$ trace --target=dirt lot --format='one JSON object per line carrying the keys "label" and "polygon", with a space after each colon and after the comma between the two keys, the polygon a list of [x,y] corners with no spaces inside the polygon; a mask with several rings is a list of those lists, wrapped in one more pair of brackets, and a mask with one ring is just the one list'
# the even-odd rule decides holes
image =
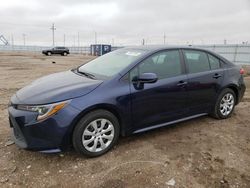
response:
{"label": "dirt lot", "polygon": [[[52,73],[70,69],[87,61],[93,57],[78,55],[71,55],[67,57],[56,56],[50,57],[46,57],[40,54],[0,53],[0,187],[151,187],[190,187],[194,188],[211,187],[250,187],[250,90],[248,89],[245,95],[244,101],[237,106],[234,113],[230,119],[218,121],[209,117],[204,117],[153,131],[120,139],[116,147],[110,152],[105,155],[98,158],[89,159],[79,155],[73,151],[57,154],[44,154],[37,152],[26,151],[18,148],[10,142],[10,131],[7,113],[7,106],[9,99],[16,91],[36,78]],[[250,77],[246,77],[246,83],[250,89]],[[56,62],[54,65],[52,61]]]}

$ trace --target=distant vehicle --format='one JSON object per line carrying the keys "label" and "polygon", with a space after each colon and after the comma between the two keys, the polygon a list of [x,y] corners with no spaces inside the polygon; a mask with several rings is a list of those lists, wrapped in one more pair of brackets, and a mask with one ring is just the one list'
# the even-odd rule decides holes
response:
{"label": "distant vehicle", "polygon": [[54,47],[54,48],[46,50],[43,50],[42,53],[48,56],[51,56],[53,54],[59,54],[63,56],[68,56],[66,55],[70,54],[69,49],[65,47]]}
{"label": "distant vehicle", "polygon": [[185,47],[135,47],[119,49],[99,57],[75,69],[43,77],[20,90],[12,97],[8,108],[10,124],[14,131],[14,139],[16,144],[22,148],[47,152],[55,152],[64,150],[73,145],[76,151],[91,157],[102,155],[114,146],[119,137],[146,131],[209,114],[218,119],[224,119],[230,117],[234,110],[235,105],[239,104],[245,92],[245,85],[243,77],[244,70],[219,55],[207,50]]}

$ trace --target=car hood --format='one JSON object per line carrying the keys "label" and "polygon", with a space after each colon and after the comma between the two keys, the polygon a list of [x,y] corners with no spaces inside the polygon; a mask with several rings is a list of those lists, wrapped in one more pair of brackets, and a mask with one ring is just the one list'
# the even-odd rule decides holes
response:
{"label": "car hood", "polygon": [[16,97],[20,104],[46,104],[61,101],[78,97],[88,94],[90,92],[100,85],[104,81],[100,80],[96,80],[88,78],[84,76],[78,75],[71,71],[62,72],[49,75],[36,80],[27,86],[21,89],[16,93]]}

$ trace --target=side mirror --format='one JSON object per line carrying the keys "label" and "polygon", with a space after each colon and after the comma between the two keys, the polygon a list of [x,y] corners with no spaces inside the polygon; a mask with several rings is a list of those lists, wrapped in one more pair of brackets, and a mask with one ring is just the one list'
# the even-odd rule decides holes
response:
{"label": "side mirror", "polygon": [[147,83],[155,83],[158,79],[157,75],[154,73],[144,73],[140,75],[133,78],[132,81],[136,89],[142,89],[144,88],[144,84]]}

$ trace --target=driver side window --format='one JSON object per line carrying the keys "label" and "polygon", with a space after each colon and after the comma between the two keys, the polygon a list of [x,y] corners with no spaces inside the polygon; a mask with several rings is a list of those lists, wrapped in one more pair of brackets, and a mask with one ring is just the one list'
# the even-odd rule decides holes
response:
{"label": "driver side window", "polygon": [[135,76],[142,75],[140,74],[147,73],[154,73],[157,75],[158,79],[162,79],[180,75],[182,74],[181,64],[180,55],[178,50],[168,50],[170,51],[165,51],[157,53],[149,57],[143,61],[135,68],[130,72],[130,75],[131,79]]}

